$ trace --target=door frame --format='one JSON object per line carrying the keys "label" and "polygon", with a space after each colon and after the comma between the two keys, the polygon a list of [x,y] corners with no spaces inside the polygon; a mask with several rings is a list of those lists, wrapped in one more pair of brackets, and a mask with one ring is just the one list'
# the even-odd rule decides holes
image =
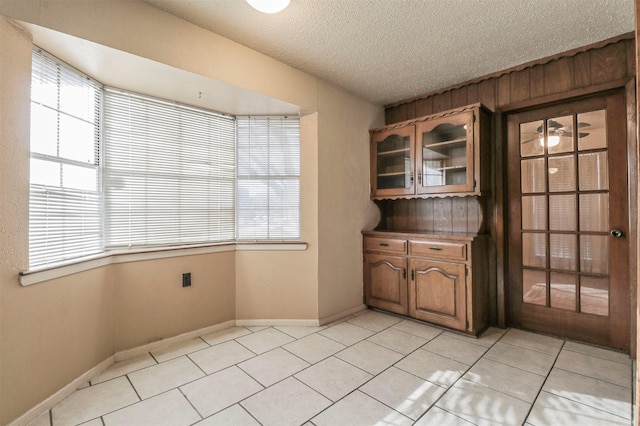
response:
{"label": "door frame", "polygon": [[637,330],[637,319],[635,314],[637,307],[638,266],[639,246],[638,236],[639,220],[638,210],[640,206],[638,192],[640,187],[639,152],[638,146],[636,96],[636,83],[633,79],[596,85],[559,94],[545,96],[531,100],[509,104],[497,109],[494,113],[495,154],[494,159],[494,204],[495,208],[491,220],[496,243],[496,325],[502,328],[508,327],[508,279],[509,275],[508,252],[509,207],[507,203],[507,172],[508,168],[507,149],[507,115],[518,112],[567,102],[622,89],[625,93],[627,124],[627,147],[629,226],[629,293],[630,297],[629,304],[630,317],[629,326],[629,345],[630,355],[635,358],[637,350],[636,340]]}

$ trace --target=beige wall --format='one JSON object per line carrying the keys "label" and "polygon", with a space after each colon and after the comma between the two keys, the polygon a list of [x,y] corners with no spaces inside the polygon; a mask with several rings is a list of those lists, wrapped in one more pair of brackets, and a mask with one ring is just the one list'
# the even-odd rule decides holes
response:
{"label": "beige wall", "polygon": [[[136,347],[155,341],[178,335],[235,319],[235,252],[225,252],[124,263],[112,265],[113,271],[114,303],[114,348],[115,352]],[[191,272],[192,286],[187,288],[182,288],[182,273]]]}
{"label": "beige wall", "polygon": [[[302,119],[301,223],[303,240],[309,244],[306,251],[240,251],[117,264],[27,287],[18,285],[18,272],[27,268],[29,96],[31,47],[29,35],[0,17],[0,221],[0,390],[0,424],[6,424],[115,352],[233,319],[318,319],[351,309],[362,303],[361,229],[375,222],[376,209],[368,200],[368,129],[382,124],[383,110],[315,78],[142,3],[109,1],[0,1],[0,15],[46,27],[208,77],[300,106],[307,113]],[[193,272],[193,287],[186,289],[179,287],[182,272]],[[113,22],[118,22],[118,31],[113,31]]]}
{"label": "beige wall", "polygon": [[300,179],[301,195],[300,203],[301,217],[301,240],[308,244],[307,250],[290,252],[240,251],[236,253],[236,313],[238,319],[318,319],[318,261],[318,198],[317,194],[318,180],[318,131],[317,127],[318,113],[302,116],[300,124],[301,144],[301,175]]}
{"label": "beige wall", "polygon": [[[363,269],[361,229],[372,229],[379,221],[379,211],[369,199],[369,145],[360,141],[369,141],[368,129],[383,125],[383,120],[376,108],[327,84],[320,83],[319,98],[319,121],[318,126],[319,150],[318,197],[319,273],[319,318],[327,318],[363,303],[363,287],[362,283]],[[355,116],[354,111],[361,112]]]}

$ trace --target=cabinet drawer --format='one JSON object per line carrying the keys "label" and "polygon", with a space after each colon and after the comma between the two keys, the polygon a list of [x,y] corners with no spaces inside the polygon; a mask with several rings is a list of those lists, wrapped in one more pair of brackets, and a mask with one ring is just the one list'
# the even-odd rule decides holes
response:
{"label": "cabinet drawer", "polygon": [[379,238],[369,237],[364,237],[364,246],[365,250],[370,251],[374,251],[381,252],[390,253],[407,254],[407,241],[402,239]]}
{"label": "cabinet drawer", "polygon": [[434,241],[409,241],[409,254],[411,255],[456,260],[467,260],[466,243]]}

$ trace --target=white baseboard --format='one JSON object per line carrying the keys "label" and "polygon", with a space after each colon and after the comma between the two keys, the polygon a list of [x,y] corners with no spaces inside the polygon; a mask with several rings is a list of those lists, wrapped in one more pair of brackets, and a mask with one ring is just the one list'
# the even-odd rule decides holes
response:
{"label": "white baseboard", "polygon": [[28,411],[21,416],[9,423],[8,426],[25,426],[41,415],[54,407],[81,387],[92,379],[106,370],[114,364],[114,357],[110,356],[96,366],[86,372]]}
{"label": "white baseboard", "polygon": [[234,322],[238,326],[297,326],[301,327],[308,326],[310,327],[319,325],[319,321],[315,319],[239,319]]}
{"label": "white baseboard", "polygon": [[324,325],[336,321],[345,317],[367,309],[367,305],[362,304],[355,307],[327,317],[321,318],[319,321],[319,325]]}
{"label": "white baseboard", "polygon": [[230,320],[225,322],[168,338],[146,344],[138,347],[117,352],[114,356],[115,362],[126,360],[150,352],[166,348],[181,342],[234,326],[236,322],[235,320]]}

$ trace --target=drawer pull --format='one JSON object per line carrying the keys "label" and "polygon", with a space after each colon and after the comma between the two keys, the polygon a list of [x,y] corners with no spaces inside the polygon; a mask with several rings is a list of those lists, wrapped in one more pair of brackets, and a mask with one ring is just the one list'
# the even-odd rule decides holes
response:
{"label": "drawer pull", "polygon": [[429,249],[433,251],[440,251],[443,249],[439,247],[430,247]]}
{"label": "drawer pull", "polygon": [[390,245],[387,243],[379,243],[379,245],[384,247],[388,247]]}

